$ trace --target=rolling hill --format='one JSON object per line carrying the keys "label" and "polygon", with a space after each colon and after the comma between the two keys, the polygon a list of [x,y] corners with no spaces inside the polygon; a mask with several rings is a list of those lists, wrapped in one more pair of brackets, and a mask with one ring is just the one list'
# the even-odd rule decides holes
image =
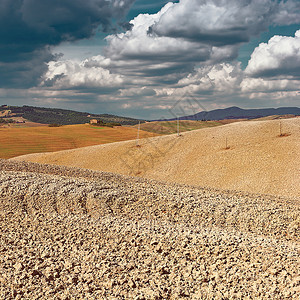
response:
{"label": "rolling hill", "polygon": [[[119,123],[123,125],[132,125],[137,124],[145,121],[132,118],[124,117],[108,114],[91,114],[87,112],[81,112],[69,110],[53,108],[48,108],[28,106],[12,106],[2,105],[0,108],[0,117],[4,114],[3,112],[11,111],[10,112],[9,116],[22,117],[27,120],[38,123],[47,124],[51,124],[55,123],[63,125],[68,125],[89,123],[91,119],[97,119],[101,120],[106,123]],[[7,116],[7,113],[4,115]]]}
{"label": "rolling hill", "polygon": [[[172,135],[162,136],[141,140],[140,147],[136,147],[134,141],[121,142],[50,153],[28,155],[19,157],[14,159],[42,163],[53,164],[78,167],[111,172],[127,175],[139,176],[156,180],[222,189],[239,190],[255,193],[261,193],[284,196],[300,197],[300,161],[299,157],[300,149],[300,118],[291,118],[291,119],[245,122],[237,122],[227,125],[186,132],[182,136]],[[283,137],[279,136],[280,125],[282,129]]]}

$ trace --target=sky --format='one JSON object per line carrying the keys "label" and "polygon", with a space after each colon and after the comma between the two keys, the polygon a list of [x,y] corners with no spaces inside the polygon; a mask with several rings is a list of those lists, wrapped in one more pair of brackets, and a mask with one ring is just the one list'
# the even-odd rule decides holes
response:
{"label": "sky", "polygon": [[300,0],[182,0],[176,1],[112,0],[0,0],[0,104],[51,107],[98,113],[107,113],[144,119],[155,119],[186,115],[200,111],[237,106],[244,108],[255,108],[300,106]]}

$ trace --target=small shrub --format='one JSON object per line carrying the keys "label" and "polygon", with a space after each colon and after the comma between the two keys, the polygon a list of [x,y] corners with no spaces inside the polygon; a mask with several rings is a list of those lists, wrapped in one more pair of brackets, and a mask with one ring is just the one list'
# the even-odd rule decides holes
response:
{"label": "small shrub", "polygon": [[278,137],[286,137],[291,135],[292,134],[283,132],[282,127],[282,123],[280,120],[279,125],[279,131],[280,135],[279,133]]}
{"label": "small shrub", "polygon": [[286,137],[292,135],[289,133],[281,133],[281,134],[277,136],[279,137]]}

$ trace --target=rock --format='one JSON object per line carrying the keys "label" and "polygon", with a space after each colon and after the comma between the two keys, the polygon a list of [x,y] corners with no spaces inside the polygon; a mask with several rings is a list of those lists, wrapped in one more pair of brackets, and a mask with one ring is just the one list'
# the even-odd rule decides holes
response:
{"label": "rock", "polygon": [[129,279],[128,284],[131,288],[136,288],[136,284],[134,280],[133,279]]}
{"label": "rock", "polygon": [[42,273],[38,270],[33,270],[31,273],[32,276],[42,276]]}
{"label": "rock", "polygon": [[15,271],[18,272],[22,271],[24,268],[23,264],[19,262],[15,264]]}
{"label": "rock", "polygon": [[162,275],[166,275],[170,274],[170,271],[168,267],[164,266],[159,269],[159,273]]}
{"label": "rock", "polygon": [[74,265],[72,261],[68,260],[65,260],[64,265],[65,268],[68,269],[72,269]]}

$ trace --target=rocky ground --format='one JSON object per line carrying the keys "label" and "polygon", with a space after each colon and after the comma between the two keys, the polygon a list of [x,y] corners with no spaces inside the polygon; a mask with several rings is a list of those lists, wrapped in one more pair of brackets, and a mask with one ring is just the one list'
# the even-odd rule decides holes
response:
{"label": "rocky ground", "polygon": [[178,299],[182,298],[201,299],[298,299],[300,295],[299,238],[299,199],[250,194],[234,191],[224,191],[171,184],[82,169],[0,160],[0,299]]}

